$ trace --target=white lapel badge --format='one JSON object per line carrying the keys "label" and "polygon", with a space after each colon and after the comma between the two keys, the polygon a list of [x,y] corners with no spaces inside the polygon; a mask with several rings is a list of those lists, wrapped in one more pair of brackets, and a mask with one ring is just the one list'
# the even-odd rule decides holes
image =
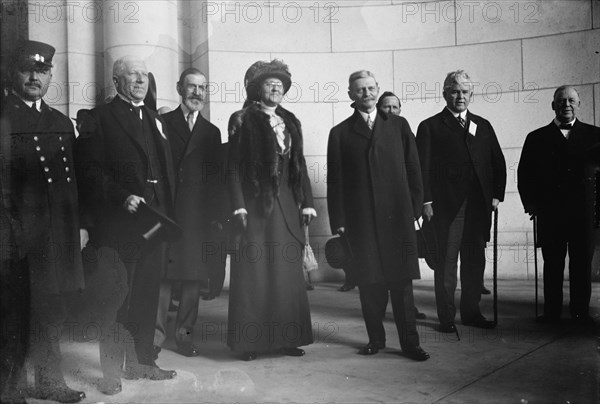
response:
{"label": "white lapel badge", "polygon": [[475,136],[476,135],[477,125],[475,122],[471,121],[469,123],[469,127],[468,132],[473,136]]}

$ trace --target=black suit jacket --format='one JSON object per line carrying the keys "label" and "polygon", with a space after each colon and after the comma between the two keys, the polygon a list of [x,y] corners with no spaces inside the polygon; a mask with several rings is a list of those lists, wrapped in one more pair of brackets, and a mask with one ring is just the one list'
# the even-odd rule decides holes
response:
{"label": "black suit jacket", "polygon": [[489,121],[468,111],[466,129],[473,123],[476,125],[475,135],[470,134],[458,121],[448,109],[444,108],[441,112],[423,121],[419,126],[416,140],[422,169],[424,188],[424,201],[433,203],[434,216],[442,228],[449,226],[467,195],[472,191],[471,187],[479,185],[483,199],[477,198],[479,206],[472,206],[476,215],[482,219],[473,230],[485,235],[485,239],[489,241],[489,231],[491,224],[492,199],[504,200],[506,181],[506,166],[504,157],[494,130]]}
{"label": "black suit jacket", "polygon": [[[585,216],[586,208],[585,166],[593,147],[600,142],[600,128],[576,120],[568,141],[553,122],[528,134],[524,144],[518,169],[518,188],[525,211],[538,216],[539,243],[544,244],[548,237],[554,237],[550,233],[573,226],[579,226],[583,231],[587,226]],[[549,222],[554,222],[551,227]]]}
{"label": "black suit jacket", "polygon": [[340,227],[344,227],[354,254],[355,269],[360,285],[420,278],[414,219],[420,215],[423,201],[423,190],[418,156],[414,136],[407,121],[401,117],[377,114],[372,133],[359,112],[355,111],[353,115],[332,129],[329,136],[327,159],[327,196],[330,225],[333,234]]}
{"label": "black suit jacket", "polygon": [[211,267],[221,262],[221,242],[217,229],[210,223],[216,221],[224,222],[224,217],[228,212],[228,196],[224,178],[224,150],[221,144],[221,135],[218,128],[198,114],[195,125],[191,134],[181,107],[162,116],[171,148],[176,177],[175,206],[175,218],[182,228],[183,232],[182,238],[172,246],[173,251],[172,259],[166,274],[166,278],[181,280],[198,280],[207,278]]}
{"label": "black suit jacket", "polygon": [[[131,214],[124,209],[123,205],[129,195],[143,196],[148,178],[148,153],[144,138],[137,128],[139,121],[132,109],[131,105],[116,96],[111,103],[93,108],[84,122],[76,142],[76,157],[77,169],[80,180],[79,188],[81,201],[89,210],[93,218],[93,233],[100,244],[122,246],[139,239],[140,235],[137,215]],[[174,175],[171,152],[162,123],[156,112],[143,106],[143,117],[150,125],[158,156],[161,172],[155,175],[168,192],[171,206],[174,192]],[[166,214],[172,214],[172,207],[167,210]]]}

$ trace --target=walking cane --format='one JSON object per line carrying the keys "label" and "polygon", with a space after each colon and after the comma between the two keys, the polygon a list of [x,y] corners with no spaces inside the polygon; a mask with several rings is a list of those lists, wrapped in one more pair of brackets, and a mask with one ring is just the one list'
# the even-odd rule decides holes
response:
{"label": "walking cane", "polygon": [[494,212],[494,234],[493,257],[493,302],[494,324],[497,325],[498,323],[498,312],[497,281],[497,256],[498,234],[498,208],[496,208]]}
{"label": "walking cane", "polygon": [[534,248],[534,260],[535,282],[535,320],[538,316],[538,271],[537,248],[537,243],[538,245],[537,236],[537,218],[534,214],[533,219],[533,226]]}

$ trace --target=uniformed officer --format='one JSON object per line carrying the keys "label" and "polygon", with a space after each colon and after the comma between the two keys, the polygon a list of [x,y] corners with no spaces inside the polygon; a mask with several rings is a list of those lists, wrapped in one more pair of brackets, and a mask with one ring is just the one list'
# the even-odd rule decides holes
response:
{"label": "uniformed officer", "polygon": [[[83,288],[83,273],[80,249],[87,241],[86,231],[80,231],[77,190],[72,157],[73,127],[68,117],[47,105],[42,99],[50,86],[52,62],[55,49],[48,44],[32,41],[24,41],[18,45],[11,68],[12,92],[4,100],[1,113],[2,192],[3,212],[8,221],[13,249],[11,261],[20,263],[3,270],[2,313],[18,310],[22,314],[11,326],[17,336],[26,330],[29,314],[31,322],[29,348],[35,371],[35,386],[31,395],[36,398],[68,403],[80,402],[86,394],[67,387],[60,365],[61,356],[59,344],[62,324],[66,318],[68,303],[78,289]],[[13,359],[11,363],[3,363],[3,370],[11,368],[15,383],[3,393],[3,402],[24,402],[23,393],[14,388],[23,362],[22,355]],[[4,274],[16,281],[6,284]],[[21,280],[29,277],[29,282]],[[5,295],[8,289],[10,296]]]}

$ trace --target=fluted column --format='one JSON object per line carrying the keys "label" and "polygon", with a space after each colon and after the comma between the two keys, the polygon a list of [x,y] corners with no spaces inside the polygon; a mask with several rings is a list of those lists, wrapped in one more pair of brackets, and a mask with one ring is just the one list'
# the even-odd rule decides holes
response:
{"label": "fluted column", "polygon": [[[165,99],[171,102],[178,100],[175,85],[178,78],[178,62],[179,58],[177,1],[158,0],[148,1],[131,1],[107,0],[102,3],[103,22],[104,58],[104,81],[108,87],[112,87],[112,68],[114,61],[125,55],[135,55],[145,60],[149,71],[153,73],[157,82],[158,105],[164,104]],[[110,94],[115,94],[113,89]]]}

